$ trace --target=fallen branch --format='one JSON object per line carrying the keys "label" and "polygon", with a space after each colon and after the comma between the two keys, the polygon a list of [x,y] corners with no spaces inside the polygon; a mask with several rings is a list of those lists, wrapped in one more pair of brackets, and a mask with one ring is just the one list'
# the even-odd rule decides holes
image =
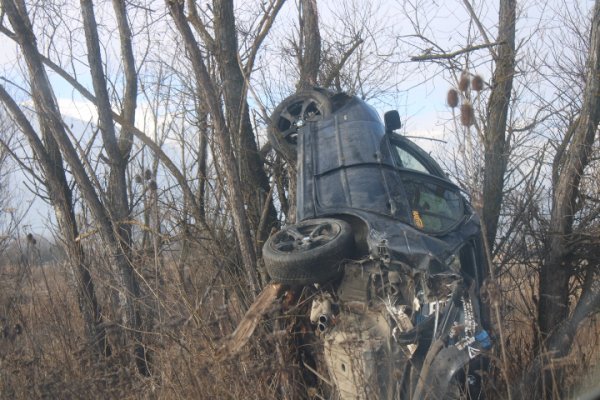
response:
{"label": "fallen branch", "polygon": [[265,287],[257,297],[244,316],[233,333],[228,337],[217,351],[217,359],[222,360],[237,354],[241,349],[249,340],[262,318],[271,308],[277,299],[285,290],[286,286],[280,283],[270,283]]}

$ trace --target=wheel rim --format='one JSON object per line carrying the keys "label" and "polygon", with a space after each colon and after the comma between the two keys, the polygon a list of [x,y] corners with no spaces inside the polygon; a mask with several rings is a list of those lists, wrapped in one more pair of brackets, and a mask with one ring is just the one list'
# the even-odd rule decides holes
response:
{"label": "wheel rim", "polygon": [[275,250],[286,253],[292,253],[305,251],[323,246],[332,241],[339,235],[341,228],[338,224],[326,222],[321,223],[298,225],[293,225],[283,228],[277,235],[272,242],[272,246]]}
{"label": "wheel rim", "polygon": [[298,98],[293,101],[277,114],[273,118],[276,130],[284,141],[291,145],[297,145],[298,129],[310,122],[322,120],[327,115],[327,106],[321,101],[310,96],[306,95]]}

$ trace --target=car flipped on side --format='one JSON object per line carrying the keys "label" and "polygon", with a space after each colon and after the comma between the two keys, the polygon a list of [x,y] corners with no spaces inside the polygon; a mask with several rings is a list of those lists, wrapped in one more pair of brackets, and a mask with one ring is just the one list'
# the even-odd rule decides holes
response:
{"label": "car flipped on side", "polygon": [[397,112],[386,113],[384,125],[375,110],[357,97],[316,88],[287,97],[273,113],[269,134],[272,145],[296,170],[297,223],[288,225],[268,239],[263,248],[263,258],[273,281],[293,285],[330,284],[331,289],[319,292],[313,300],[311,320],[323,342],[324,356],[330,376],[340,398],[412,398],[444,398],[462,393],[479,395],[480,377],[472,368],[491,345],[484,306],[479,299],[486,272],[479,219],[456,185],[451,182],[437,163],[417,145],[394,131],[400,124]]}

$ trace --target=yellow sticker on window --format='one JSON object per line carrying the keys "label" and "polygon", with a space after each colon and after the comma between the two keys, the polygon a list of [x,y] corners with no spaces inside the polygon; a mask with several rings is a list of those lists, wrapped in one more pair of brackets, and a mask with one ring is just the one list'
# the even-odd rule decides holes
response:
{"label": "yellow sticker on window", "polygon": [[422,229],[424,228],[424,225],[420,215],[418,211],[417,210],[413,210],[412,213],[414,223],[417,228]]}

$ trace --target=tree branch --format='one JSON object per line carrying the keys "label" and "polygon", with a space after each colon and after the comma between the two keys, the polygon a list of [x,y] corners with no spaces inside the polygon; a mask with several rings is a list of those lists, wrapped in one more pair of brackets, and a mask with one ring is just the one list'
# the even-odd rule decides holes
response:
{"label": "tree branch", "polygon": [[[117,20],[119,32],[119,37],[121,45],[121,54],[125,75],[125,87],[123,97],[122,115],[132,126],[135,122],[135,116],[137,104],[137,91],[138,87],[137,80],[137,74],[133,52],[132,35],[127,16],[126,4],[124,0],[113,0],[113,6]],[[126,129],[122,129],[118,142],[122,157],[128,157],[131,151],[133,140],[132,134]]]}
{"label": "tree branch", "polygon": [[285,0],[275,0],[275,3],[271,2],[268,9],[265,12],[262,19],[259,24],[258,34],[257,34],[253,44],[245,66],[243,69],[245,77],[250,76],[252,71],[257,53],[261,45],[271,28]]}
{"label": "tree branch", "polygon": [[473,21],[474,21],[478,28],[486,44],[488,44],[491,52],[494,59],[497,59],[497,55],[493,48],[493,46],[491,43],[483,25],[468,0],[463,0],[463,3],[467,9]]}
{"label": "tree branch", "polygon": [[411,61],[427,61],[445,59],[452,59],[460,55],[481,49],[490,48],[504,43],[502,42],[496,42],[492,43],[489,43],[471,46],[467,46],[467,47],[457,51],[449,53],[428,53],[417,56],[411,57]]}
{"label": "tree branch", "polygon": [[329,87],[332,83],[335,78],[339,75],[339,73],[349,58],[354,52],[364,41],[360,36],[354,43],[342,56],[340,60],[332,69],[326,77],[324,78],[322,83],[324,87]]}
{"label": "tree branch", "polygon": [[188,6],[189,14],[187,18],[196,31],[198,33],[209,50],[212,52],[214,51],[216,46],[214,38],[210,34],[207,29],[205,25],[200,18],[198,12],[195,0],[188,0]]}

